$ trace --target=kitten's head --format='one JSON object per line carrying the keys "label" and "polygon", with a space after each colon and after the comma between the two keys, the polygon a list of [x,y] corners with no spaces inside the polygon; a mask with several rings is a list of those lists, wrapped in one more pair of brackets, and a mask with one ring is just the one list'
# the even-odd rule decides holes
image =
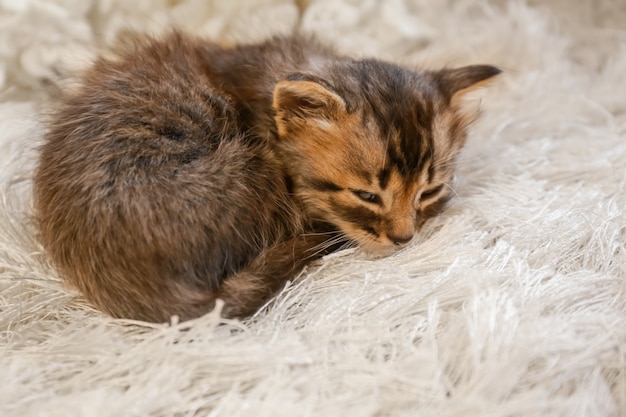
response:
{"label": "kitten's head", "polygon": [[417,73],[391,64],[373,60],[363,60],[335,64],[321,75],[295,73],[276,84],[273,102],[280,141],[279,146],[294,182],[294,191],[304,202],[312,218],[333,224],[368,252],[387,253],[409,242],[425,220],[440,212],[451,193],[451,183],[457,155],[466,140],[466,127],[473,119],[464,112],[460,97],[466,92],[482,84],[500,72],[497,68],[484,65]]}

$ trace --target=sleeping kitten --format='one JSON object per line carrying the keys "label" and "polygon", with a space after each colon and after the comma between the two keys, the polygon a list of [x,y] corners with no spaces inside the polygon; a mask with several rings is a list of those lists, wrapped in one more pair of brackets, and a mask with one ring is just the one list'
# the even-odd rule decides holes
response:
{"label": "sleeping kitten", "polygon": [[434,71],[414,71],[374,59],[357,60],[342,56],[310,39],[295,37],[275,38],[259,44],[225,47],[176,32],[162,39],[138,39],[114,58],[99,58],[84,75],[78,88],[64,97],[49,122],[34,181],[35,208],[43,244],[62,276],[98,308],[116,317],[165,322],[172,314],[186,320],[213,310],[217,298],[224,300],[224,316],[243,317],[253,313],[308,263],[341,246],[343,240],[357,244],[369,252],[386,254],[409,243],[424,221],[439,212],[449,196],[455,158],[465,141],[468,119],[462,112],[459,96],[500,73],[499,69],[484,65]]}

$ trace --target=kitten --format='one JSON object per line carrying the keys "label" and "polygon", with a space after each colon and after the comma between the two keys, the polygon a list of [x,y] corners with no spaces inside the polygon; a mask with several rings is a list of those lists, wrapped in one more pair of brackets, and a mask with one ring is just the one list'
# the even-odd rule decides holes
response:
{"label": "kitten", "polygon": [[35,207],[42,243],[62,276],[98,308],[116,317],[166,322],[173,314],[187,320],[213,310],[217,298],[224,300],[224,316],[241,318],[254,313],[306,264],[341,246],[342,239],[356,243],[368,252],[386,254],[409,243],[424,221],[440,211],[449,195],[455,157],[464,143],[469,119],[463,114],[459,96],[499,74],[499,69],[484,65],[434,71],[414,71],[373,59],[356,60],[338,54],[312,40],[298,37],[278,37],[259,44],[224,47],[177,32],[160,39],[139,38],[112,58],[100,58],[84,74],[78,88],[64,96],[49,121],[34,180]]}

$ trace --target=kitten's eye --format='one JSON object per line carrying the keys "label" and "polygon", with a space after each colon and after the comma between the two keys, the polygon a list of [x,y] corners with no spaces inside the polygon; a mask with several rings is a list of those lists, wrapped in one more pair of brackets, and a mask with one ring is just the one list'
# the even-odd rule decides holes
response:
{"label": "kitten's eye", "polygon": [[377,194],[371,193],[365,191],[357,190],[356,190],[352,192],[362,200],[366,202],[377,204],[380,204],[381,201],[380,198]]}
{"label": "kitten's eye", "polygon": [[433,189],[422,192],[421,197],[420,195],[420,200],[426,200],[431,198],[438,194],[443,188],[443,184]]}

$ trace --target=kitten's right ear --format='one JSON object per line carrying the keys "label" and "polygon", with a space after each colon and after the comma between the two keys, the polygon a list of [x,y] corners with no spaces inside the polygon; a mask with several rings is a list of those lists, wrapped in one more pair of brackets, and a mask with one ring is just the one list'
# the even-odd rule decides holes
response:
{"label": "kitten's right ear", "polygon": [[435,78],[441,89],[449,101],[454,97],[458,97],[483,85],[490,81],[494,77],[502,72],[499,68],[488,65],[472,65],[453,69],[445,69],[435,72]]}
{"label": "kitten's right ear", "polygon": [[333,91],[319,82],[299,77],[292,77],[292,79],[280,80],[275,87],[273,97],[273,107],[276,113],[276,121],[279,133],[282,137],[295,128],[301,127],[308,122],[314,122],[331,123],[338,119],[340,115],[346,112],[346,104],[343,98]]}

